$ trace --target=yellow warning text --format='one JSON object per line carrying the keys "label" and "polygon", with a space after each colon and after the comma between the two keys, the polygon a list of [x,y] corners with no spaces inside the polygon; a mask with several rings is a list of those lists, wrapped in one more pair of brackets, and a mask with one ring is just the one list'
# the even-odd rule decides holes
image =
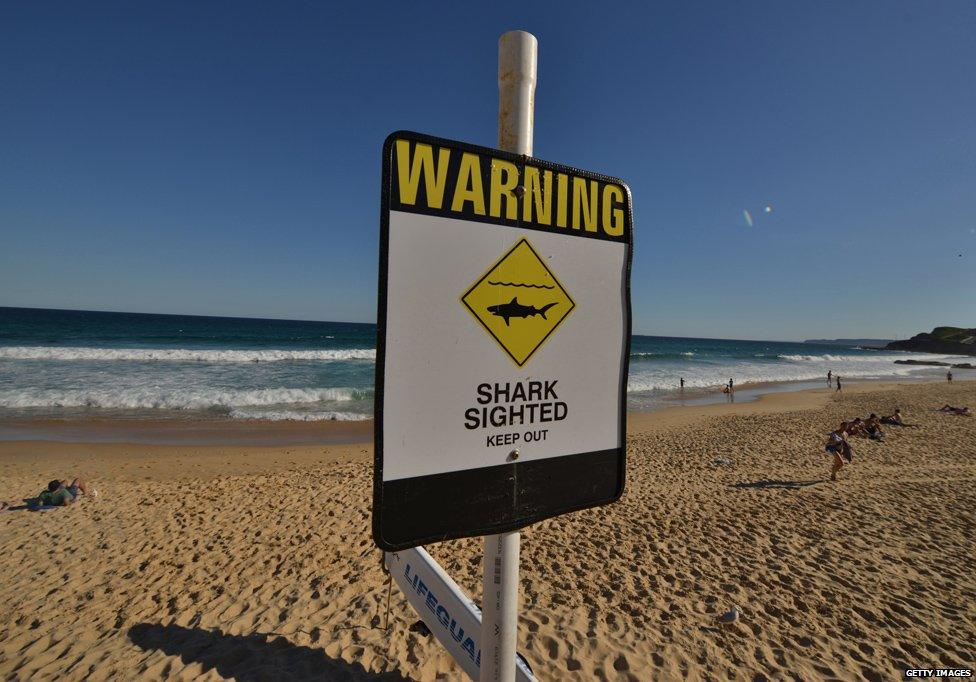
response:
{"label": "yellow warning text", "polygon": [[390,208],[455,217],[486,220],[611,240],[630,241],[629,193],[623,185],[603,178],[583,175],[561,167],[534,164],[532,159],[514,161],[480,153],[405,138],[392,140]]}

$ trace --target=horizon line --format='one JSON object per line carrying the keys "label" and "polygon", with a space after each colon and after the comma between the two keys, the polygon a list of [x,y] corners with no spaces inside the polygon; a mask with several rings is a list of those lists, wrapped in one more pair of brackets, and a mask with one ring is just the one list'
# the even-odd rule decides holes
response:
{"label": "horizon line", "polygon": [[[116,310],[98,310],[79,308],[48,308],[29,306],[18,306],[0,305],[0,309],[48,311],[53,312],[74,312],[97,313],[128,315],[150,315],[176,317],[185,317],[236,320],[343,324],[356,325],[376,325],[376,321],[368,322],[355,322],[336,320],[323,320],[307,318],[303,319],[254,316],[224,315],[204,315],[200,314],[143,312]],[[810,340],[755,339],[688,336],[680,336],[632,332],[632,337],[637,336],[657,338],[675,338],[708,341],[730,341],[788,343],[806,343]],[[893,341],[899,339],[885,339],[869,337],[841,337],[833,341],[844,340],[862,340]]]}

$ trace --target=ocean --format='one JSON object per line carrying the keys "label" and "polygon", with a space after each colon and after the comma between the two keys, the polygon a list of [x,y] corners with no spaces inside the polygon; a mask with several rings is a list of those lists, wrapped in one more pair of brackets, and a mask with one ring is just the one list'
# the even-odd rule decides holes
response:
{"label": "ocean", "polygon": [[[260,420],[282,421],[361,420],[372,418],[375,357],[375,325],[369,324],[9,308],[0,308],[0,419],[60,418]],[[784,342],[633,336],[627,399],[631,410],[652,410],[684,398],[707,397],[732,377],[737,385],[823,382],[828,369],[848,379],[925,378],[941,375],[942,370],[893,364],[895,359],[958,360],[951,356],[865,350],[852,347]],[[686,390],[677,390],[683,376]]]}

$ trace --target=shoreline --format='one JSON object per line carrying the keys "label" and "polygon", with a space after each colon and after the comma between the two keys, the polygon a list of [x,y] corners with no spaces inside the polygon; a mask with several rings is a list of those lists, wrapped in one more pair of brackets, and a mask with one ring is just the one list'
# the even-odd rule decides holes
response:
{"label": "shoreline", "polygon": [[[68,446],[128,446],[154,449],[158,448],[189,447],[219,451],[235,447],[243,451],[287,447],[297,450],[341,449],[353,446],[372,449],[374,421],[297,421],[170,419],[113,419],[97,418],[76,418],[0,419],[0,454],[32,444]],[[811,382],[743,384],[732,401],[721,392],[683,399],[675,397],[650,410],[627,412],[627,434],[633,435],[678,425],[691,424],[703,418],[733,415],[768,414],[823,407],[836,393],[834,388],[810,386]],[[896,380],[858,380],[845,383],[841,395],[888,390],[904,386],[927,386],[947,383],[929,379],[900,379]],[[958,380],[962,382],[974,380],[975,376]]]}
{"label": "shoreline", "polygon": [[30,442],[87,443],[173,446],[237,446],[241,447],[345,445],[372,442],[373,420],[343,421],[297,421],[172,419],[41,418],[35,419],[0,420],[0,442]]}

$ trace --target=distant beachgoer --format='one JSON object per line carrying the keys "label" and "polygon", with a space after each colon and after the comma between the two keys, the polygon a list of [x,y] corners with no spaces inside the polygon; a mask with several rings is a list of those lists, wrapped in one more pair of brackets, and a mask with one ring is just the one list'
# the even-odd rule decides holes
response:
{"label": "distant beachgoer", "polygon": [[853,452],[851,447],[844,436],[849,426],[847,422],[842,422],[837,430],[830,433],[825,447],[825,451],[833,455],[833,461],[831,471],[831,481],[837,481],[837,473],[841,470],[844,465],[843,456],[849,463],[853,458]]}
{"label": "distant beachgoer", "polygon": [[961,407],[957,407],[946,404],[941,408],[939,408],[939,411],[956,414],[962,416],[971,416],[970,408],[965,406]]}
{"label": "distant beachgoer", "polygon": [[831,384],[832,376],[832,371],[829,370],[827,374],[827,381],[828,385]]}
{"label": "distant beachgoer", "polygon": [[685,381],[683,377],[681,378],[680,379],[680,385],[681,389],[683,389],[685,384]]}
{"label": "distant beachgoer", "polygon": [[729,391],[730,393],[734,393],[734,383],[732,378],[730,378],[728,384]]}
{"label": "distant beachgoer", "polygon": [[836,377],[836,391],[841,391],[842,387],[841,382],[841,378],[838,374]]}
{"label": "distant beachgoer", "polygon": [[952,380],[953,376],[951,372],[952,371],[947,371],[946,378],[947,376],[947,381],[948,383],[952,383]]}

